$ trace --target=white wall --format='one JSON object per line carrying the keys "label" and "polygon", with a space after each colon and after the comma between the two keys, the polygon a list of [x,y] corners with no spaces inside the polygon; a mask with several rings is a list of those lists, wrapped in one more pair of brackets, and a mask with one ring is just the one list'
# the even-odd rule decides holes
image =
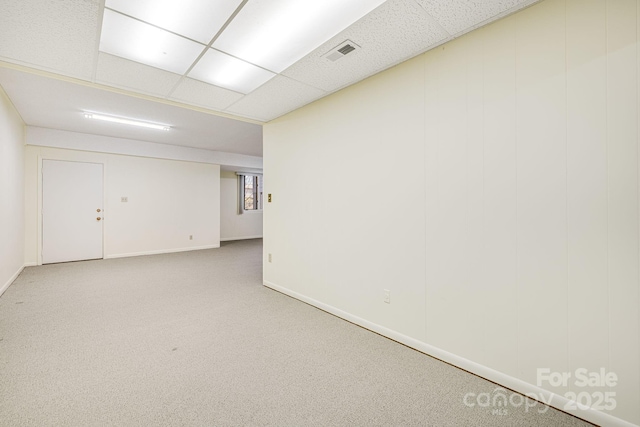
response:
{"label": "white wall", "polygon": [[262,237],[263,233],[263,215],[262,211],[247,211],[242,214],[238,214],[238,198],[239,194],[238,185],[238,179],[235,172],[226,171],[222,171],[220,178],[220,229],[222,241],[258,238]]}
{"label": "white wall", "polygon": [[24,263],[23,254],[24,240],[24,124],[22,120],[2,88],[0,86],[0,295],[4,292],[22,270]]}
{"label": "white wall", "polygon": [[[220,169],[219,165],[98,153],[34,146],[26,146],[26,208],[25,260],[30,263],[38,263],[39,229],[39,182],[41,178],[40,159],[51,159],[103,163],[105,170],[105,205],[104,214],[105,258],[220,247]],[[121,197],[127,196],[129,202],[121,203]],[[193,240],[189,240],[189,235],[193,235]]]}
{"label": "white wall", "polygon": [[[273,194],[273,203],[265,205],[265,284],[290,294],[521,391],[535,391],[537,368],[574,373],[577,368],[596,370],[602,367],[619,375],[618,385],[612,388],[578,388],[572,379],[565,388],[541,384],[544,389],[563,395],[568,391],[615,391],[617,408],[607,414],[640,424],[640,331],[638,154],[639,2],[635,0],[547,0],[265,125],[264,134],[265,191]],[[600,413],[579,413],[599,423],[613,421]],[[391,304],[383,303],[383,289],[391,290]]]}

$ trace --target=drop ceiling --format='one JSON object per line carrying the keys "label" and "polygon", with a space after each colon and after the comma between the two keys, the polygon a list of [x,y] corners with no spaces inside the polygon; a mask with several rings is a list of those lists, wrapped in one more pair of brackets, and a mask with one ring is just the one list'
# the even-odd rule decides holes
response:
{"label": "drop ceiling", "polygon": [[[27,124],[48,129],[58,129],[75,132],[197,148],[262,157],[262,126],[233,119],[209,114],[165,103],[155,102],[110,91],[6,68],[0,68],[0,83]],[[131,117],[150,122],[169,123],[172,127],[170,131],[161,131],[125,125],[114,125],[110,123],[84,119],[84,111],[96,112],[124,117]]]}
{"label": "drop ceiling", "polygon": [[[84,124],[72,123],[78,112],[93,98],[93,109],[109,108],[112,113],[124,116],[143,113],[151,121],[165,122],[165,116],[179,117],[185,133],[181,135],[135,134],[124,132],[125,137],[175,144],[189,133],[190,119],[195,124],[208,120],[224,126],[237,119],[248,128],[232,127],[240,140],[252,132],[251,127],[269,121],[437,46],[480,26],[533,4],[538,0],[376,0],[314,2],[277,0],[2,0],[0,6],[0,82],[29,125],[71,127],[87,131]],[[226,142],[214,143],[206,138],[192,138],[192,146],[261,156],[261,151],[240,142],[234,147],[232,134]],[[336,61],[327,59],[326,54],[348,39],[359,48]],[[313,9],[320,3],[333,3],[341,13],[328,13],[323,23],[322,10]],[[42,94],[39,106],[35,87]],[[287,15],[296,7],[298,15]]]}

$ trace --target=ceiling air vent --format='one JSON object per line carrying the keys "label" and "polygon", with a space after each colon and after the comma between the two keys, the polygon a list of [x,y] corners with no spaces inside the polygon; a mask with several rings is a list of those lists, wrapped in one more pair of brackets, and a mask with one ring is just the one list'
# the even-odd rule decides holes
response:
{"label": "ceiling air vent", "polygon": [[349,40],[346,41],[337,46],[325,54],[323,57],[333,62],[337,61],[346,55],[354,51],[355,50],[361,47]]}

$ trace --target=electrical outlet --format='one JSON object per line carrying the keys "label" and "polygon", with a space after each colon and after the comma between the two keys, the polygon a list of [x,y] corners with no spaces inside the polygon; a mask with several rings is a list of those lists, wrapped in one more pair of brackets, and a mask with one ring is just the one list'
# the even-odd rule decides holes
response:
{"label": "electrical outlet", "polygon": [[384,301],[385,303],[390,304],[390,290],[384,289]]}
{"label": "electrical outlet", "polygon": [[189,240],[193,240],[193,235],[189,235]]}
{"label": "electrical outlet", "polygon": [[272,261],[272,255],[270,252],[268,255],[268,262],[271,263]]}

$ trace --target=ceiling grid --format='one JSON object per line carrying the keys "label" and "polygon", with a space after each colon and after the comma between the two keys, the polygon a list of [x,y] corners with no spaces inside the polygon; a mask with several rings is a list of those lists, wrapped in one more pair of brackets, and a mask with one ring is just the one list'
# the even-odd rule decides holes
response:
{"label": "ceiling grid", "polygon": [[[31,92],[16,86],[16,82],[29,82],[29,78],[16,78],[13,72],[2,70],[2,62],[19,65],[117,89],[208,110],[213,114],[231,115],[241,120],[267,122],[424,52],[480,26],[529,6],[539,0],[380,0],[304,2],[299,0],[96,0],[2,0],[0,8],[0,84],[14,92],[12,98],[26,96]],[[325,54],[349,39],[359,48],[334,62],[326,58]],[[61,122],[70,123],[74,112],[65,104],[69,117]]]}

